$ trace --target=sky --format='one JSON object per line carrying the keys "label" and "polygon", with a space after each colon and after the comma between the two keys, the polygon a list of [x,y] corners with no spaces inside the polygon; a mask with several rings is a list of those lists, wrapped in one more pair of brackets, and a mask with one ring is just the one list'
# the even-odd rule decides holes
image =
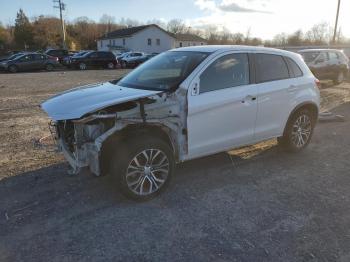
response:
{"label": "sky", "polygon": [[[72,0],[63,0],[67,7],[64,16],[66,20],[71,21],[78,17],[86,16],[93,20],[98,21],[103,14],[114,16],[117,21],[122,18],[129,18],[138,20],[144,23],[153,19],[158,19],[165,22],[175,18],[182,19],[189,27],[200,28],[207,25],[215,25],[221,28],[225,28],[234,33],[239,32],[245,34],[250,30],[250,35],[264,39],[272,39],[274,35],[284,32],[291,33],[301,29],[305,32],[315,24],[325,22],[334,25],[338,0],[170,0]],[[22,8],[29,18],[43,14],[58,17],[58,9],[53,9],[53,0],[0,0],[0,21],[4,24],[13,24],[18,9]],[[340,12],[339,23],[342,32],[346,37],[350,37],[350,0],[342,0]]]}

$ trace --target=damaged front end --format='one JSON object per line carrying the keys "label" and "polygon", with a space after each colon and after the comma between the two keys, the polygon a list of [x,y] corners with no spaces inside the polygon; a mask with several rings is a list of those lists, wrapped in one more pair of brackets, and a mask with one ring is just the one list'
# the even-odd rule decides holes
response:
{"label": "damaged front end", "polygon": [[[108,148],[115,148],[119,145],[114,141],[123,141],[128,135],[146,131],[152,132],[156,131],[167,138],[173,148],[177,161],[187,152],[186,143],[187,140],[185,115],[186,113],[185,107],[184,90],[178,90],[178,92],[171,93],[161,92],[144,97],[125,101],[116,104],[112,104],[89,113],[85,113],[82,117],[73,119],[57,119],[52,122],[53,133],[59,149],[64,155],[72,168],[70,172],[74,174],[78,173],[82,167],[88,167],[93,174],[100,176],[106,169],[103,157],[109,154],[104,151]],[[51,111],[46,104],[41,105],[45,111]]]}

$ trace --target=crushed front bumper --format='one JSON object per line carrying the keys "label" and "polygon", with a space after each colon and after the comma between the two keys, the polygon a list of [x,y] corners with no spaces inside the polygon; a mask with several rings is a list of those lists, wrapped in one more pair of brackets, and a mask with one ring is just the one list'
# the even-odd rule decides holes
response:
{"label": "crushed front bumper", "polygon": [[100,176],[101,172],[100,163],[100,150],[94,142],[89,143],[85,143],[79,146],[75,145],[74,147],[74,151],[72,152],[64,140],[63,136],[61,136],[58,126],[53,122],[49,124],[51,134],[56,142],[59,151],[62,152],[66,160],[67,160],[71,167],[70,173],[75,174],[79,173],[81,169],[85,167],[89,167],[90,171],[97,176]]}

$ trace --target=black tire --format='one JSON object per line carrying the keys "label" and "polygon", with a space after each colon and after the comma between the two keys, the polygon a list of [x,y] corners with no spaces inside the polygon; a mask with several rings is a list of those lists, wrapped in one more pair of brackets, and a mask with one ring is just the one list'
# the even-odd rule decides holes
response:
{"label": "black tire", "polygon": [[344,81],[345,77],[345,75],[343,71],[340,71],[337,75],[335,79],[333,81],[334,84],[336,85],[340,84]]}
{"label": "black tire", "polygon": [[53,71],[54,70],[54,66],[51,64],[47,64],[45,68],[47,72],[48,71]]}
{"label": "black tire", "polygon": [[[292,115],[288,122],[282,137],[278,138],[278,142],[280,146],[281,146],[285,149],[290,152],[298,152],[306,148],[310,141],[312,137],[315,124],[316,120],[314,116],[310,110],[306,109],[300,109]],[[305,119],[305,123],[298,127],[298,121],[304,122],[300,119]],[[300,138],[301,135],[301,140]]]}
{"label": "black tire", "polygon": [[114,63],[110,62],[106,64],[106,68],[109,69],[114,69],[115,67]]}
{"label": "black tire", "polygon": [[8,67],[8,71],[12,73],[17,73],[18,71],[18,67],[15,65],[11,65]]}
{"label": "black tire", "polygon": [[121,62],[121,67],[124,69],[128,68],[127,67],[127,63],[124,61]]}
{"label": "black tire", "polygon": [[[175,164],[173,152],[170,146],[166,142],[161,139],[144,135],[128,139],[118,146],[119,148],[113,155],[111,159],[111,170],[110,174],[112,175],[123,195],[130,199],[137,201],[144,201],[149,200],[160,194],[170,183],[174,170]],[[146,159],[142,153],[146,151],[147,155],[152,155],[152,151],[155,156],[151,164],[147,167]],[[162,160],[166,156],[166,161],[152,167],[152,163]],[[147,194],[141,194],[144,189],[148,189]],[[134,167],[138,166],[143,171],[138,171]],[[146,168],[150,168],[147,175],[146,173]],[[164,183],[156,182],[164,179]],[[154,192],[150,192],[151,188],[156,190]],[[168,170],[167,175],[163,170]],[[137,162],[133,161],[137,157]],[[161,152],[156,155],[157,151]],[[139,162],[139,165],[134,164]],[[157,172],[157,165],[159,170]]]}

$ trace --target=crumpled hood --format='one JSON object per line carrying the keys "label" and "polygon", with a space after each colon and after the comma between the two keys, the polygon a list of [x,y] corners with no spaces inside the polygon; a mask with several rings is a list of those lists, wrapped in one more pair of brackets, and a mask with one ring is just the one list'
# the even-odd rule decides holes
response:
{"label": "crumpled hood", "polygon": [[84,86],[72,89],[54,96],[41,104],[41,108],[49,115],[49,117],[56,121],[61,120],[78,119],[88,113],[96,111],[104,108],[110,106],[137,99],[154,95],[163,92],[161,91],[154,91],[137,89],[122,87],[108,82]]}

